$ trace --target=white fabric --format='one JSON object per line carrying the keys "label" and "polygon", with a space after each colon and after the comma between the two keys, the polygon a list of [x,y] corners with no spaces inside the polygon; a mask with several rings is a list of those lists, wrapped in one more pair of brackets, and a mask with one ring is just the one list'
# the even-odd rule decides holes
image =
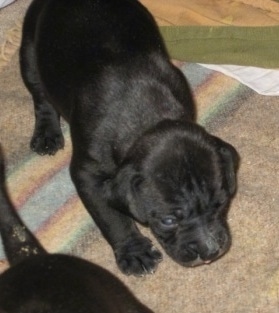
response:
{"label": "white fabric", "polygon": [[0,0],[0,8],[2,8],[10,4],[16,0]]}
{"label": "white fabric", "polygon": [[245,85],[246,85],[260,94],[264,95],[273,96],[279,96],[279,70],[259,68],[257,67],[238,66],[232,65],[219,65],[199,64],[205,67],[220,72],[236,79]]}

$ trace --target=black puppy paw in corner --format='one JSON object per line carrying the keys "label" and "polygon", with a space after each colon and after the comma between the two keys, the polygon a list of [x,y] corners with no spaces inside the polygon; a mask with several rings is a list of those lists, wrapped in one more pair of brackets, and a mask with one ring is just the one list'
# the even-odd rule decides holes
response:
{"label": "black puppy paw in corner", "polygon": [[154,273],[156,269],[158,264],[163,258],[161,252],[156,249],[148,238],[144,237],[139,237],[135,238],[129,238],[117,248],[116,247],[115,254],[117,263],[119,267],[123,273],[128,275],[143,276],[146,274],[150,274]]}

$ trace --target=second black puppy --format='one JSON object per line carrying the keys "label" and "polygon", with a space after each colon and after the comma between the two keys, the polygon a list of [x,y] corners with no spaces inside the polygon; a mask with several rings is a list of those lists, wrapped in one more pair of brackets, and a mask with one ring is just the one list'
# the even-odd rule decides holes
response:
{"label": "second black puppy", "polygon": [[20,53],[22,76],[34,99],[36,122],[31,148],[39,154],[55,154],[64,144],[59,119],[60,114],[69,122],[73,146],[73,154],[71,164],[71,176],[81,199],[114,251],[118,265],[124,273],[139,275],[153,271],[161,257],[161,253],[154,248],[150,240],[142,236],[133,220],[149,226],[164,249],[174,260],[183,265],[190,266],[211,262],[226,252],[230,244],[230,237],[226,219],[226,212],[236,186],[237,153],[232,146],[209,134],[195,123],[195,114],[192,98],[183,74],[171,64],[154,19],[137,0],[35,0],[28,11],[24,23],[22,44]]}

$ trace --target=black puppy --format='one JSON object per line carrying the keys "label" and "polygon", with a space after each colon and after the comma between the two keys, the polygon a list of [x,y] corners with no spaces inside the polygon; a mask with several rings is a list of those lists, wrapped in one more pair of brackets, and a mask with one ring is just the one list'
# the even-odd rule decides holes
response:
{"label": "black puppy", "polygon": [[76,257],[59,254],[48,254],[19,218],[9,199],[4,180],[4,168],[0,158],[0,231],[7,256],[12,267],[0,275],[0,313],[28,313],[32,312],[45,313],[146,313],[152,313],[152,311],[139,302],[125,286],[118,279],[103,268]]}
{"label": "black puppy", "polygon": [[211,262],[229,249],[230,237],[226,221],[226,212],[236,186],[237,153],[233,147],[208,133],[195,123],[195,111],[190,91],[182,73],[171,64],[154,19],[137,0],[35,0],[28,11],[24,23],[22,43],[20,53],[22,76],[34,99],[36,124],[30,147],[39,154],[55,154],[64,144],[59,121],[60,114],[69,122],[73,146],[73,152],[70,170],[72,178],[81,199],[114,251],[118,265],[124,273],[139,275],[149,272],[153,272],[162,256],[152,245],[149,239],[142,236],[135,225],[134,220],[149,226],[167,253],[176,261],[186,266],[190,266]]}

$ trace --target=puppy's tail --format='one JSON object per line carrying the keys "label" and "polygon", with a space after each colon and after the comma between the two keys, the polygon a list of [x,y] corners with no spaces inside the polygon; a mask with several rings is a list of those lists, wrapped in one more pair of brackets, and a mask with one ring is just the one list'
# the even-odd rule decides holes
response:
{"label": "puppy's tail", "polygon": [[46,252],[35,237],[28,229],[24,224],[17,213],[9,197],[6,185],[5,172],[4,156],[3,151],[0,144],[0,232],[5,252],[8,260],[11,265],[18,263],[28,257],[34,255],[41,254],[45,254]]}

